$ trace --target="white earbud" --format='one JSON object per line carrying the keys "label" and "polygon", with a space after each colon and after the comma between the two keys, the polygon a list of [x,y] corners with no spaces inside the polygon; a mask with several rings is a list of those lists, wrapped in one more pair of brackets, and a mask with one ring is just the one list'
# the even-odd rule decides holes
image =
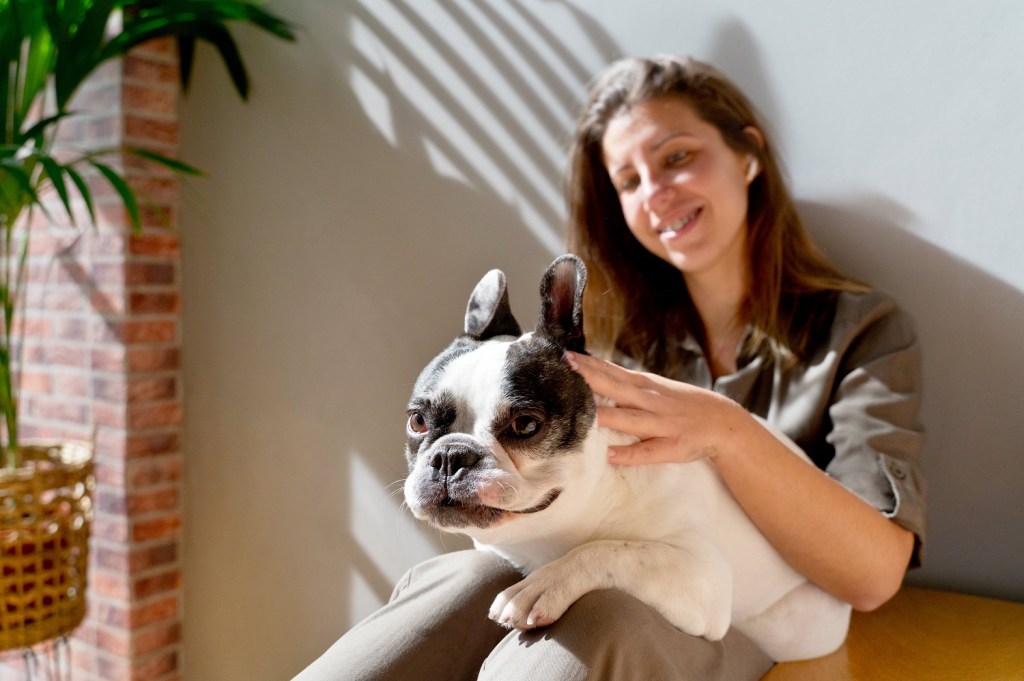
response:
{"label": "white earbud", "polygon": [[759,171],[759,163],[755,157],[751,156],[747,171],[746,178],[748,182],[752,181],[757,175]]}

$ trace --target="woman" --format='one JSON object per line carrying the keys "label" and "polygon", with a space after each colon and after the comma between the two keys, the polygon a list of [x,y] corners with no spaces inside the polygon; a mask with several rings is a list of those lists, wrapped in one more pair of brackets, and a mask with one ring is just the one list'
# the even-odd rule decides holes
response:
{"label": "woman", "polygon": [[[600,424],[638,436],[639,443],[611,451],[611,463],[629,466],[710,458],[737,499],[768,539],[797,570],[824,589],[861,610],[874,609],[896,593],[907,567],[917,563],[924,523],[922,485],[916,462],[923,438],[917,420],[920,392],[919,350],[911,323],[886,296],[841,276],[810,243],[801,226],[767,136],[743,94],[714,70],[693,60],[663,57],[618,61],[597,80],[575,134],[569,169],[570,247],[585,260],[590,274],[584,313],[590,355],[566,357],[594,389],[617,405],[598,409]],[[460,552],[431,560],[409,572],[386,607],[353,629],[299,679],[757,679],[773,662],[735,630],[716,643],[681,634],[651,608],[616,590],[584,595],[556,624],[531,632],[507,632],[482,619],[493,596],[520,577],[499,559],[480,552]],[[750,414],[764,417],[800,444],[819,468],[803,465]]]}

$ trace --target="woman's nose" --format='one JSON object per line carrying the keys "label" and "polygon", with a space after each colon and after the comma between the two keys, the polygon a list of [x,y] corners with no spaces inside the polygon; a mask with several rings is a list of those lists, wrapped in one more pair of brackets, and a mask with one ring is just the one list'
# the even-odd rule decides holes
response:
{"label": "woman's nose", "polygon": [[648,210],[657,211],[674,195],[674,189],[670,183],[665,181],[665,178],[655,174],[651,174],[641,179],[641,189],[644,199],[644,203]]}

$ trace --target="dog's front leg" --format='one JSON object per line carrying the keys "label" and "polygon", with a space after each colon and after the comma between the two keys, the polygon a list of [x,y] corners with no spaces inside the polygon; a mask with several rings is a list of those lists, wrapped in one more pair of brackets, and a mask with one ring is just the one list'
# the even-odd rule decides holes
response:
{"label": "dog's front leg", "polygon": [[720,639],[729,627],[732,589],[728,562],[713,543],[694,536],[693,543],[683,547],[648,541],[598,540],[578,546],[563,556],[535,570],[524,579],[498,595],[490,610],[489,618],[505,626],[524,630],[548,625],[559,619],[570,606],[583,595],[597,589],[616,588],[632,595],[660,612],[674,625],[687,633],[712,639]]}

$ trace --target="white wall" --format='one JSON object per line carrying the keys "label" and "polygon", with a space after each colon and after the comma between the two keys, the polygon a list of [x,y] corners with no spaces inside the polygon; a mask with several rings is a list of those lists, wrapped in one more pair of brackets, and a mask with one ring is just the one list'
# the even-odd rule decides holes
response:
{"label": "white wall", "polygon": [[927,454],[932,510],[926,565],[914,581],[1024,601],[1023,428],[1020,421],[1024,374],[1016,345],[1024,335],[1024,232],[1021,228],[1024,88],[1024,6],[1015,0],[810,3],[797,1],[520,0],[481,2],[291,0],[270,5],[301,26],[297,46],[243,31],[242,44],[255,83],[249,104],[237,103],[211,53],[201,53],[196,80],[182,107],[182,157],[209,172],[187,186],[182,209],[187,463],[185,677],[221,681],[289,678],[389,595],[392,583],[413,562],[463,542],[421,530],[400,506],[404,405],[419,368],[458,331],[468,291],[488,267],[507,270],[515,310],[526,324],[535,319],[538,275],[562,245],[560,175],[565,141],[587,80],[604,64],[623,53],[688,52],[718,64],[744,87],[769,119],[812,228],[837,262],[894,293],[916,318],[925,345]]}

